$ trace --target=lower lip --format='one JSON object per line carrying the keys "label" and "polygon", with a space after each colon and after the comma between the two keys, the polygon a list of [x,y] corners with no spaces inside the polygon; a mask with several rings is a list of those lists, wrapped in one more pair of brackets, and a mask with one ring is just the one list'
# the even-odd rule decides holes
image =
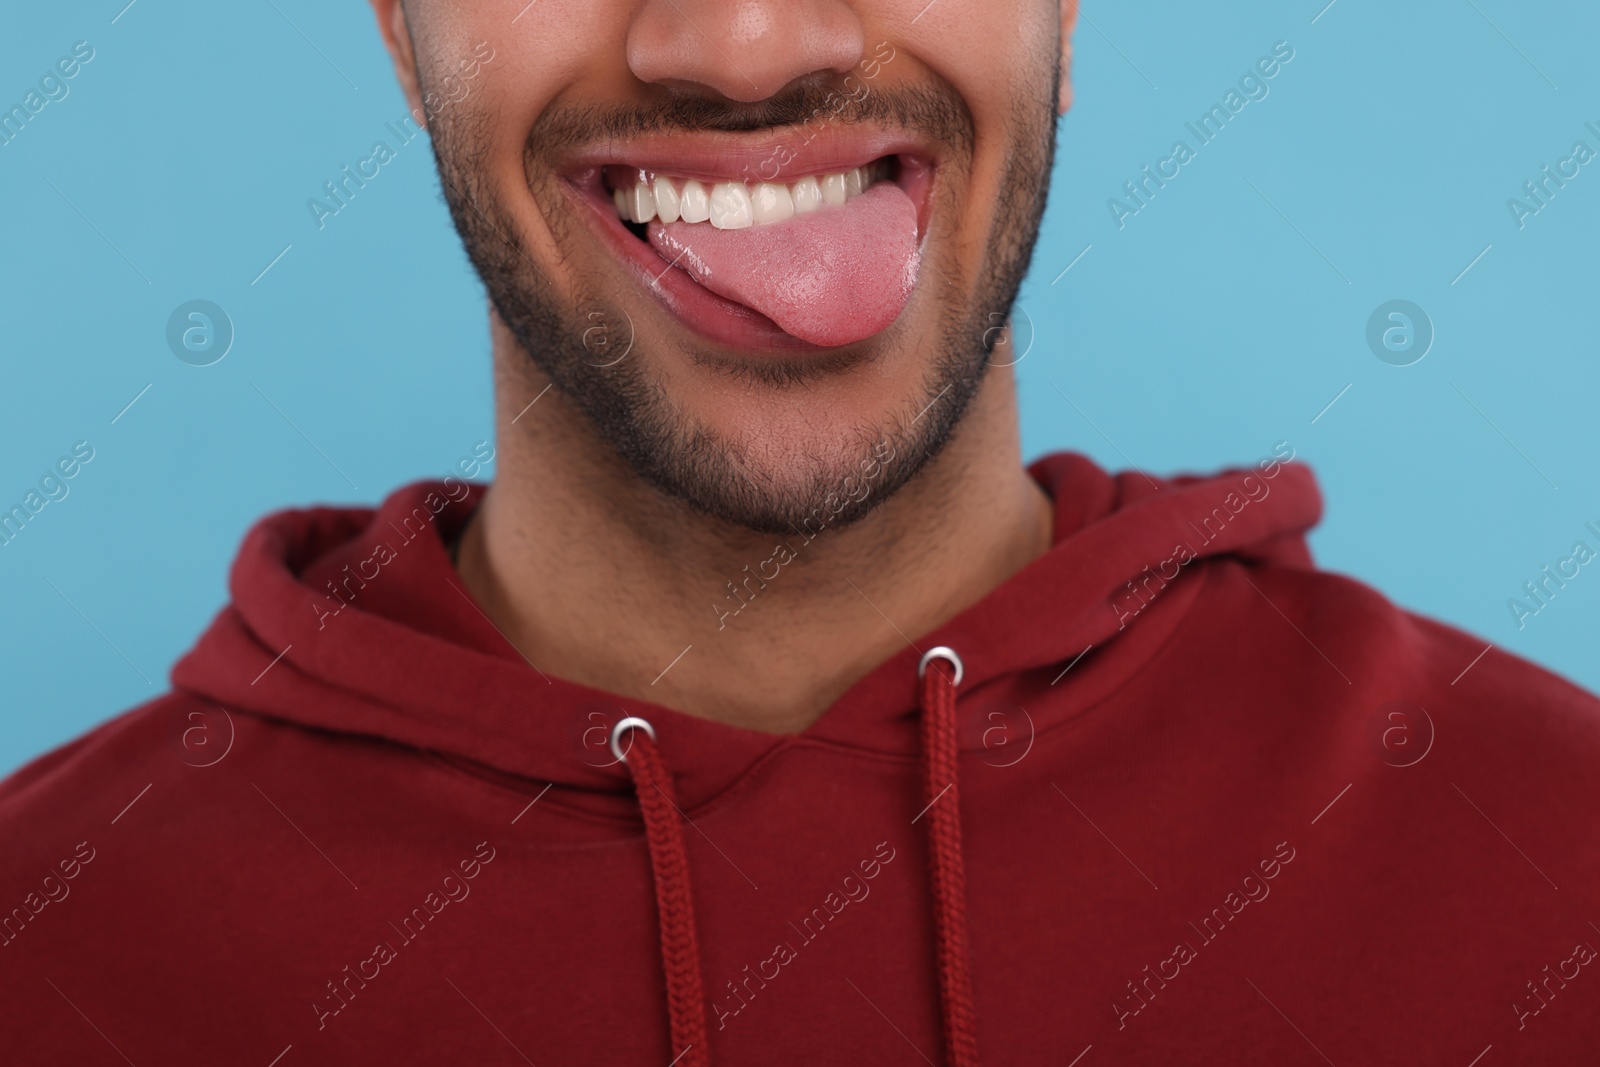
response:
{"label": "lower lip", "polygon": [[[749,308],[711,292],[659,254],[651,244],[634,236],[619,220],[613,201],[595,168],[567,178],[569,192],[592,212],[604,239],[628,267],[638,282],[661,302],[680,323],[704,339],[747,353],[766,353],[791,356],[807,352],[832,353],[843,349],[815,345],[788,334],[769,318]],[[919,204],[919,230],[926,235],[927,194],[931,181],[931,169],[920,165],[911,177],[913,199]]]}

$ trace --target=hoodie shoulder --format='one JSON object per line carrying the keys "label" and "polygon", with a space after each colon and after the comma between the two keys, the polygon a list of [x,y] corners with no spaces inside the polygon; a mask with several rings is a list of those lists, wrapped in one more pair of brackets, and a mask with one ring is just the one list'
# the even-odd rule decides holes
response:
{"label": "hoodie shoulder", "polygon": [[[106,794],[111,782],[163,773],[165,762],[180,762],[176,747],[185,743],[180,725],[186,707],[196,702],[180,694],[168,693],[108,719],[78,737],[30,761],[0,781],[0,842],[9,848],[56,827],[107,821],[118,813],[112,810],[100,821],[100,811],[111,798]],[[163,743],[170,732],[172,746]]]}
{"label": "hoodie shoulder", "polygon": [[1577,771],[1600,762],[1600,698],[1564,678],[1481,637],[1394,604],[1380,591],[1358,580],[1334,572],[1270,565],[1238,568],[1254,589],[1240,581],[1242,604],[1254,600],[1265,628],[1277,621],[1285,640],[1299,644],[1309,677],[1321,677],[1333,690],[1346,690],[1345,714],[1361,716],[1370,728],[1369,742],[1381,759],[1399,766],[1419,753],[1396,751],[1403,742],[1415,745],[1421,735],[1397,730],[1383,740],[1387,722],[1423,730],[1430,741],[1472,761],[1542,776],[1542,768],[1562,763]]}
{"label": "hoodie shoulder", "polygon": [[[1590,769],[1600,767],[1600,698],[1550,669],[1531,662],[1484,639],[1425,616],[1395,608],[1408,625],[1419,650],[1419,659],[1435,670],[1435,689],[1442,704],[1468,707],[1485,727],[1507,732],[1541,735],[1550,748],[1550,758],[1574,757],[1585,761]],[[1442,678],[1454,668],[1448,681]]]}

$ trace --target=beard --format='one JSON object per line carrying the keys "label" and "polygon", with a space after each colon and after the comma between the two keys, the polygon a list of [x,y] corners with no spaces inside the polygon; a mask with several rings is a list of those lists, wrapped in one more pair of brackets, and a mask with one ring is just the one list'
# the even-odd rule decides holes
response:
{"label": "beard", "polygon": [[[463,244],[498,314],[529,358],[588,419],[600,447],[609,446],[640,479],[707,516],[759,533],[779,534],[854,524],[910,482],[947,444],[977,391],[1029,264],[1046,202],[1057,125],[1053,102],[1046,94],[1015,109],[998,189],[993,229],[969,293],[952,281],[965,273],[951,251],[926,240],[922,269],[936,288],[938,338],[916,396],[907,398],[906,410],[808,444],[774,444],[753,433],[733,438],[684,413],[653,374],[629,318],[593,280],[574,279],[563,297],[523,246],[515,212],[502,202],[488,177],[488,119],[459,110],[437,116],[429,127],[445,200]],[[524,144],[524,171],[532,185],[560,180],[547,162],[563,149],[652,132],[749,131],[799,125],[821,113],[842,124],[868,122],[920,132],[946,148],[940,172],[970,173],[975,139],[971,113],[949,87],[872,88],[861,100],[843,97],[827,79],[802,79],[762,102],[740,103],[688,95],[637,108],[553,108],[540,117]],[[691,354],[696,364],[802,406],[813,383],[879,358],[905,331],[900,321],[878,335],[833,353],[732,362],[706,350]],[[545,219],[558,239],[577,224],[560,211]],[[628,348],[619,359],[616,326],[627,322]],[[939,197],[947,183],[937,179],[931,196]]]}

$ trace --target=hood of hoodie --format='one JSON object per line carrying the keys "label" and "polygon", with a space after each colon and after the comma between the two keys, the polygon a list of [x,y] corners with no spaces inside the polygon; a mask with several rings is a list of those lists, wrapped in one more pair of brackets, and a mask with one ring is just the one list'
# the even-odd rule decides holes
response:
{"label": "hood of hoodie", "polygon": [[[506,773],[613,797],[630,789],[627,772],[608,752],[609,729],[625,715],[652,722],[684,803],[691,807],[718,793],[788,738],[732,727],[545,675],[502,636],[461,585],[446,548],[483,494],[480,486],[449,482],[412,484],[393,493],[378,509],[321,507],[277,512],[249,531],[230,574],[231,603],[172,672],[175,686],[226,706],[326,731],[380,738]],[[1321,516],[1314,476],[1281,447],[1276,456],[1213,476],[1160,479],[1133,472],[1110,475],[1079,454],[1048,455],[1028,468],[1054,503],[1053,547],[974,605],[879,665],[798,737],[904,755],[917,751],[916,665],[922,651],[941,644],[957,649],[965,664],[961,701],[967,705],[988,690],[1002,700],[1007,680],[1027,672],[1075,670],[1075,700],[1054,700],[1045,714],[1063,718],[1121,684],[1155,648],[1182,612],[1143,612],[1150,600],[1192,597],[1209,562],[1226,557],[1310,566],[1304,535]],[[986,743],[981,722],[963,736],[973,746]]]}

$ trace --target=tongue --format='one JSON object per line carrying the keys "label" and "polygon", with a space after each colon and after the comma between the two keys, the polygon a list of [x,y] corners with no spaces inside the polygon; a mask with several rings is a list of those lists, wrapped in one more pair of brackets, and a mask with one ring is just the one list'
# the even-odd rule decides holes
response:
{"label": "tongue", "polygon": [[842,206],[829,206],[779,223],[722,231],[707,223],[649,223],[648,238],[661,255],[680,266],[708,290],[764,314],[788,334],[819,346],[837,346],[859,341],[888,327],[903,310],[917,279],[920,263],[915,204],[896,184],[882,180]]}

